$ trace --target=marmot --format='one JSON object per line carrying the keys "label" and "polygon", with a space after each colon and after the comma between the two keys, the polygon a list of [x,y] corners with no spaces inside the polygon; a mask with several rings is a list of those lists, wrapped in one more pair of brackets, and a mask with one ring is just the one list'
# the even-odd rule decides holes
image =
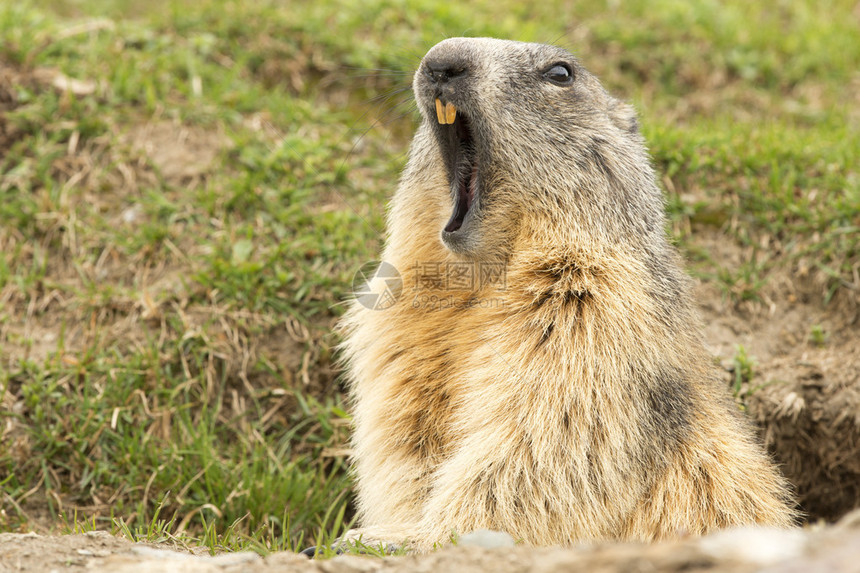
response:
{"label": "marmot", "polygon": [[422,118],[388,216],[387,241],[382,258],[401,272],[404,286],[397,303],[378,311],[353,303],[342,323],[344,360],[354,411],[353,452],[360,528],[348,534],[367,543],[389,542],[424,552],[460,534],[483,528],[505,531],[528,545],[562,545],[595,540],[652,541],[744,524],[790,527],[795,518],[789,487],[755,439],[706,352],[679,256],[666,238],[663,200],[632,107],[611,97],[569,52],[554,46],[481,38],[450,38],[426,53],[414,77],[413,90]]}

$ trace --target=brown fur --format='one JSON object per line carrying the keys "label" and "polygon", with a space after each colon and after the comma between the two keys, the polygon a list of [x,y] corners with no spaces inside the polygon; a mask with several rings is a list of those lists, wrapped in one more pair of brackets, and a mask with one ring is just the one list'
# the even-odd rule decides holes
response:
{"label": "brown fur", "polygon": [[[612,98],[570,54],[555,47],[487,39],[450,39],[431,49],[416,75],[413,91],[424,119],[412,143],[410,159],[390,210],[384,259],[402,272],[405,287],[397,304],[385,310],[370,310],[354,303],[343,322],[344,352],[354,406],[354,463],[362,528],[350,534],[368,541],[408,542],[416,550],[428,550],[451,535],[483,528],[503,530],[531,545],[549,545],[608,539],[651,541],[741,524],[792,525],[789,489],[764,453],[715,372],[704,348],[678,255],[665,238],[663,204],[632,109]],[[439,236],[453,209],[454,195],[445,162],[444,131],[453,127],[436,123],[435,97],[452,102],[470,122],[476,149],[478,194],[470,218],[457,233]],[[504,265],[506,281],[458,289],[426,271],[453,263]],[[571,66],[573,84],[561,87],[546,80],[541,73],[558,61]],[[450,70],[447,81],[430,81],[428,67]]]}

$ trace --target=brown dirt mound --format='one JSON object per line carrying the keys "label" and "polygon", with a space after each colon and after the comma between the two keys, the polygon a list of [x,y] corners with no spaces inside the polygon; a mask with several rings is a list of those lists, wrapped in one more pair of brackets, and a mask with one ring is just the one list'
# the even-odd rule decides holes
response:
{"label": "brown dirt mound", "polygon": [[[761,429],[763,439],[785,475],[795,487],[801,507],[810,522],[821,518],[832,522],[860,505],[860,291],[846,288],[827,305],[822,304],[824,287],[814,280],[789,268],[772,274],[762,294],[764,302],[735,305],[727,303],[712,284],[700,285],[697,294],[705,324],[706,340],[727,370],[726,379],[729,384],[734,380],[732,358],[741,344],[753,359],[753,378],[741,391],[748,412]],[[704,234],[697,238],[710,251],[723,251],[734,248],[724,240],[721,245],[711,245]],[[732,260],[733,253],[721,252],[721,259]]]}
{"label": "brown dirt mound", "polygon": [[[790,357],[773,366],[772,384],[753,394],[749,401],[749,412],[763,429],[765,440],[770,449],[783,464],[784,473],[797,489],[801,505],[810,516],[834,521],[853,508],[860,507],[860,357],[855,346],[853,354],[847,349],[836,356],[814,362],[799,363]],[[792,376],[788,382],[778,381],[784,376]]]}

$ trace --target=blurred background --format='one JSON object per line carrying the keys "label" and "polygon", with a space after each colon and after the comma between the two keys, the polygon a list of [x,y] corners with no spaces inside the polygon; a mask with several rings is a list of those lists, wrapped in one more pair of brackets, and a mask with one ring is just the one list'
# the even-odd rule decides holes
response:
{"label": "blurred background", "polygon": [[[835,518],[860,502],[860,416],[842,416],[860,403],[857,312],[860,260],[860,4],[854,1],[548,1],[531,5],[505,0],[448,5],[420,0],[179,1],[20,0],[0,5],[0,492],[0,531],[72,531],[103,528],[137,539],[184,538],[220,547],[266,550],[314,544],[336,536],[352,517],[348,459],[349,408],[339,381],[333,330],[356,269],[377,257],[384,240],[384,218],[417,118],[409,89],[412,73],[425,50],[447,36],[488,36],[553,43],[569,48],[615,94],[634,103],[666,192],[670,232],[696,278],[709,341],[740,405],[755,417],[813,518]],[[804,429],[812,389],[837,401],[813,415],[833,418],[833,431],[825,436]],[[759,390],[777,385],[781,394],[756,400]],[[797,401],[776,412],[794,390]]]}

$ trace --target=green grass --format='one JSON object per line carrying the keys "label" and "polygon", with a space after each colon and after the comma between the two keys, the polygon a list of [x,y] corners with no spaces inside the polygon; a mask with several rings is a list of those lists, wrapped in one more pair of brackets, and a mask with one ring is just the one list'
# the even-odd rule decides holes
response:
{"label": "green grass", "polygon": [[742,345],[736,345],[736,351],[735,355],[732,359],[732,370],[733,376],[732,391],[737,396],[744,394],[744,384],[749,385],[753,379],[755,374],[756,359],[748,354],[748,350]]}
{"label": "green grass", "polygon": [[[349,418],[337,379],[331,330],[355,270],[379,252],[386,202],[403,164],[414,117],[407,91],[411,71],[428,47],[448,35],[485,35],[559,43],[572,49],[611,89],[639,107],[646,137],[667,189],[672,233],[692,260],[696,274],[716,284],[734,301],[756,300],[774,272],[794,272],[823,280],[822,303],[857,285],[860,262],[860,130],[856,95],[860,50],[852,2],[787,2],[771,8],[742,2],[626,2],[611,10],[604,2],[546,3],[530,7],[506,0],[453,6],[421,1],[323,2],[160,1],[155,3],[25,0],[0,6],[0,318],[0,530],[102,528],[134,539],[171,540],[217,550],[246,548],[264,551],[331,542],[352,519],[346,457]],[[718,260],[695,242],[703,230],[719,234],[746,254],[740,265]],[[58,74],[84,82],[74,93],[54,89]]]}

